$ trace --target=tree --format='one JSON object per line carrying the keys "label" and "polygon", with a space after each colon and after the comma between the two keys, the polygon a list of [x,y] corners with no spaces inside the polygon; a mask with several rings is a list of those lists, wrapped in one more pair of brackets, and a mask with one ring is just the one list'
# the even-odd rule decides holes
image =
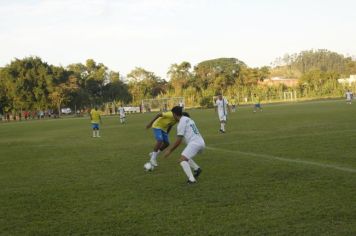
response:
{"label": "tree", "polygon": [[158,95],[159,93],[164,92],[164,86],[166,83],[165,81],[161,79],[152,72],[146,70],[142,68],[138,67],[131,71],[127,76],[129,80],[128,86],[131,94],[132,95],[132,99],[135,104],[140,104],[141,100],[145,98],[152,98]]}
{"label": "tree", "polygon": [[174,89],[175,93],[175,96],[181,96],[182,94],[182,89],[187,87],[188,83],[191,79],[192,75],[190,71],[189,71],[191,68],[191,64],[188,62],[183,62],[180,64],[172,64],[167,74],[170,78],[170,83]]}

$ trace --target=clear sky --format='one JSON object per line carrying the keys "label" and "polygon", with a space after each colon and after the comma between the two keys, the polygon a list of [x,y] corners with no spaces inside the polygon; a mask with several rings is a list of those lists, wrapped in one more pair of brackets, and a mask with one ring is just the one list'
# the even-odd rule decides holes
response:
{"label": "clear sky", "polygon": [[10,63],[15,57],[38,56],[50,64],[65,66],[72,63],[84,63],[86,59],[91,58],[124,75],[136,67],[142,67],[164,78],[171,64],[187,61],[194,65],[204,60],[222,57],[236,57],[254,68],[267,65],[287,53],[294,53],[311,49],[326,49],[350,56],[356,55],[356,0],[351,0],[0,0],[0,67]]}

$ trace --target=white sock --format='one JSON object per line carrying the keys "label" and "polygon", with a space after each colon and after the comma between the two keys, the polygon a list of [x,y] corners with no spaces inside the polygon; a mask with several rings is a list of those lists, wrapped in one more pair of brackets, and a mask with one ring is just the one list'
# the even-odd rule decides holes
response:
{"label": "white sock", "polygon": [[225,123],[221,123],[221,128],[224,132],[225,130]]}
{"label": "white sock", "polygon": [[157,152],[153,151],[152,153],[151,160],[157,161],[155,160],[157,160],[158,152],[157,150]]}
{"label": "white sock", "polygon": [[99,130],[96,131],[96,136],[99,137],[100,137],[99,132]]}
{"label": "white sock", "polygon": [[187,176],[190,181],[194,182],[196,181],[194,177],[188,162],[187,161],[184,161],[180,162],[181,167],[182,165],[183,170]]}
{"label": "white sock", "polygon": [[96,132],[97,131],[93,130],[93,137],[96,137]]}
{"label": "white sock", "polygon": [[189,163],[190,167],[194,170],[196,170],[200,168],[197,164],[196,162],[191,159],[190,158]]}

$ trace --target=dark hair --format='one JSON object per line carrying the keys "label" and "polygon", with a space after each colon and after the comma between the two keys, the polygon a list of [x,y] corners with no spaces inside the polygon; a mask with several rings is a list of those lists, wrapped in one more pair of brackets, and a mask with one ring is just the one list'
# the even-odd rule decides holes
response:
{"label": "dark hair", "polygon": [[171,112],[178,116],[182,116],[183,114],[182,115],[183,111],[182,113],[182,107],[178,106],[174,106],[176,107],[173,107],[171,111],[173,111]]}
{"label": "dark hair", "polygon": [[190,117],[189,113],[186,112],[182,112],[182,115],[188,117]]}

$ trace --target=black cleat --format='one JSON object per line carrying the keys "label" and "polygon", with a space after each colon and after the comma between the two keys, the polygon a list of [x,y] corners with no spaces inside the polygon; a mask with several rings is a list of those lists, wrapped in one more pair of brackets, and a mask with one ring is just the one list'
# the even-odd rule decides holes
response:
{"label": "black cleat", "polygon": [[218,130],[222,133],[224,133],[226,132],[222,130],[222,129]]}
{"label": "black cleat", "polygon": [[192,181],[188,180],[187,183],[189,185],[196,184],[198,182],[196,181]]}
{"label": "black cleat", "polygon": [[197,178],[198,178],[202,171],[202,169],[200,168],[196,169],[198,170],[194,170],[194,177]]}

